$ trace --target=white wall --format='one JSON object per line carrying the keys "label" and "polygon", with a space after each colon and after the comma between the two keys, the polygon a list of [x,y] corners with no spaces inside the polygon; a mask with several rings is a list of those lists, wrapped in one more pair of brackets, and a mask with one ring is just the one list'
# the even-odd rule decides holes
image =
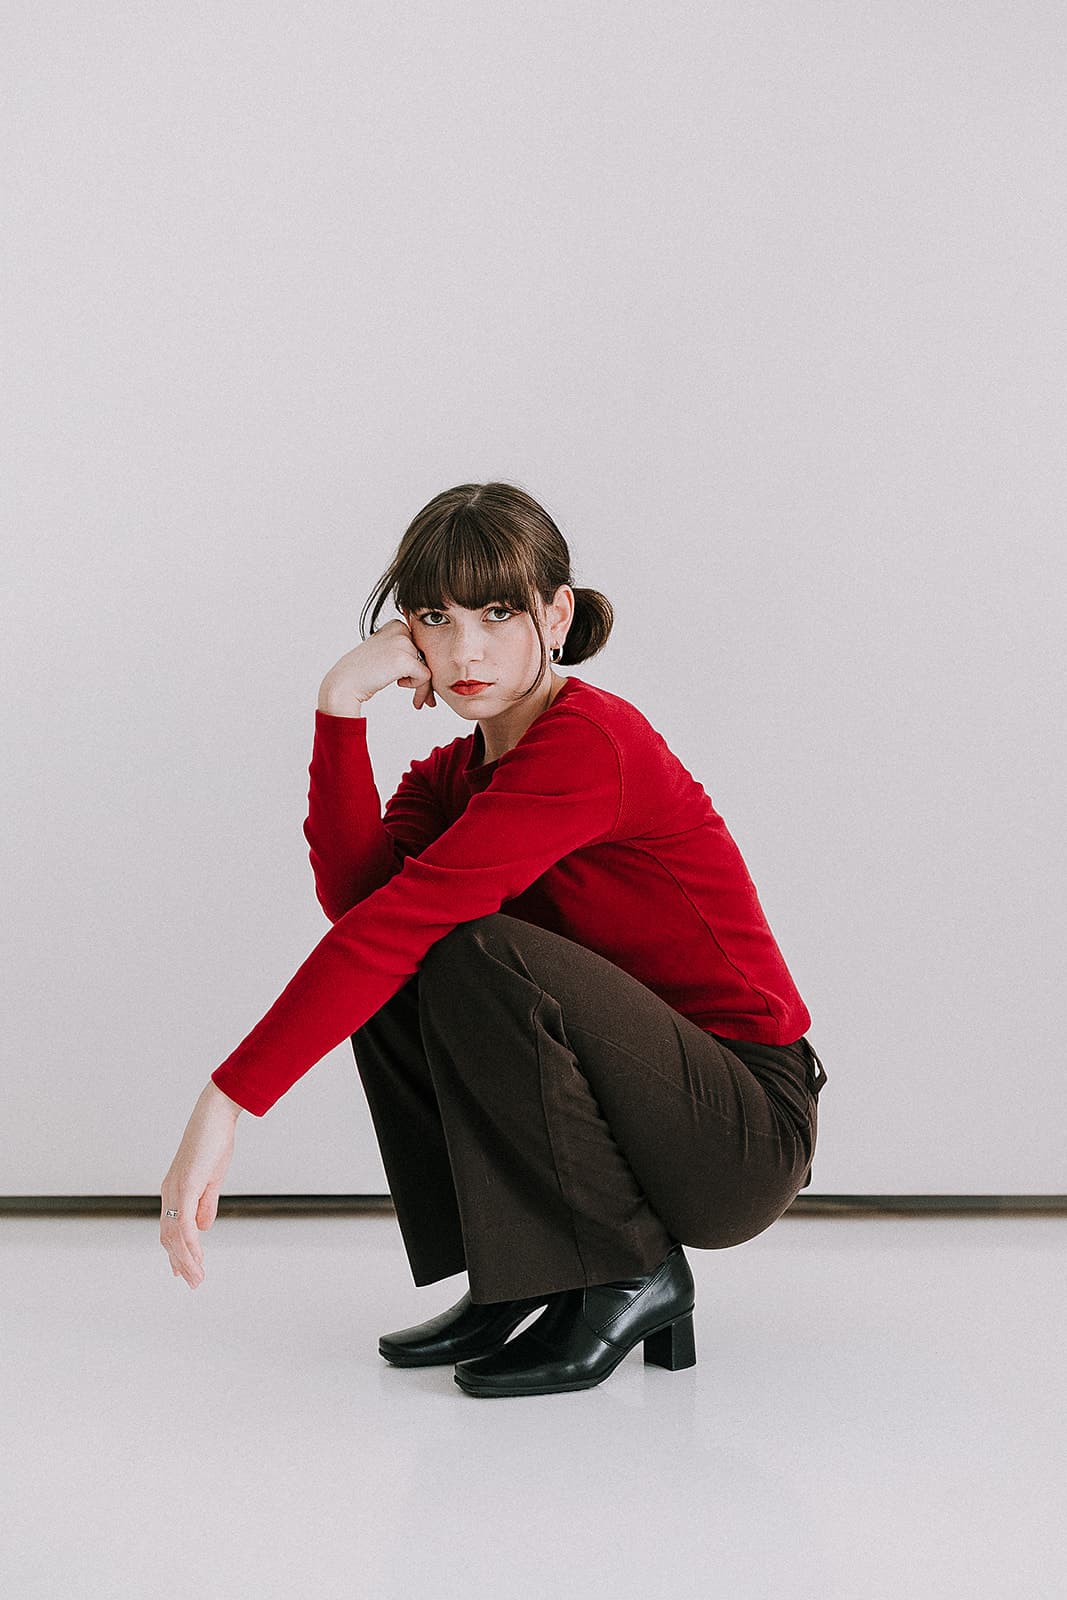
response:
{"label": "white wall", "polygon": [[[5,220],[3,740],[6,776],[2,1193],[156,1192],[198,1093],[325,931],[302,835],[316,694],[323,672],[358,639],[357,614],[413,512],[447,485],[502,476],[541,498],[571,540],[577,579],[609,594],[619,618],[607,651],[575,671],[637,702],[703,783],[737,839],[813,1021],[810,1034],[827,1067],[814,1193],[1064,1191],[1062,708],[1064,321],[1067,24],[1058,4],[637,3],[548,4],[36,5],[6,8],[6,146],[15,181]],[[348,1044],[321,1061],[265,1119],[241,1118],[228,1192],[362,1192],[386,1187]],[[399,690],[370,707],[372,753],[383,800],[410,759],[468,729],[447,708],[416,714]]]}

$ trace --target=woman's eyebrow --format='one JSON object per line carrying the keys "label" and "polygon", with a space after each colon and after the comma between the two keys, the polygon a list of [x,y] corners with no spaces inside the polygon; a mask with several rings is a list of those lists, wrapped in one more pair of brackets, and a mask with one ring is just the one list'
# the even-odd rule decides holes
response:
{"label": "woman's eyebrow", "polygon": [[430,610],[444,612],[459,609],[482,610],[495,606],[510,606],[510,602],[503,600],[489,600],[478,606],[467,608],[450,605],[442,605],[436,604],[417,607],[417,611],[426,611]]}

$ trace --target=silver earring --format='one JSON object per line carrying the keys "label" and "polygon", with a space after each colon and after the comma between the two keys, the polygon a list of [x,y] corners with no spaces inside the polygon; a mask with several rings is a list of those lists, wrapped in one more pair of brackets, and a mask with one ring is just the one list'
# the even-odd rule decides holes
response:
{"label": "silver earring", "polygon": [[560,663],[563,651],[562,646],[557,645],[551,648],[550,654],[550,658],[553,663]]}

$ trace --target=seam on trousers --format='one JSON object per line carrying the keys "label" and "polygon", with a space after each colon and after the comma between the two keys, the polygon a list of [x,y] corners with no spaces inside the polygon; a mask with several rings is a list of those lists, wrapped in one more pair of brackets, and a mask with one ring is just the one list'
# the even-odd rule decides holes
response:
{"label": "seam on trousers", "polygon": [[[691,1094],[689,1090],[681,1086],[649,1064],[643,1056],[616,1041],[577,1024],[573,1024],[571,1031],[596,1039],[613,1049],[625,1054],[641,1065],[643,1071],[652,1076],[668,1089],[679,1095],[688,1103],[695,1104],[732,1128],[736,1127],[736,1118],[722,1111],[700,1096]],[[748,1129],[746,1118],[745,1137],[778,1141],[778,1134]],[[767,1092],[754,1073],[744,1062],[740,1062],[775,1110],[774,1104]]]}
{"label": "seam on trousers", "polygon": [[581,1246],[574,1210],[561,1178],[558,1159],[553,1137],[552,1125],[545,1103],[545,1072],[543,1067],[541,1029],[535,1025],[534,1018],[541,1005],[548,997],[546,991],[541,987],[538,999],[531,1008],[530,1023],[535,1037],[539,1080],[539,1092],[548,1143],[559,1189],[570,1216],[575,1249],[582,1271],[588,1280],[589,1271]]}

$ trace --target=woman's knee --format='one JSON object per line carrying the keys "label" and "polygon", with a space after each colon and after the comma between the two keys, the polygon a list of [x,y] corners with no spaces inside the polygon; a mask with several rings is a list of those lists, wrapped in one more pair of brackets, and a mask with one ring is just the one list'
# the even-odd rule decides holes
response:
{"label": "woman's knee", "polygon": [[420,977],[433,983],[439,980],[454,981],[457,975],[468,972],[490,945],[499,931],[500,913],[493,913],[458,924],[434,943],[424,956],[420,968]]}

